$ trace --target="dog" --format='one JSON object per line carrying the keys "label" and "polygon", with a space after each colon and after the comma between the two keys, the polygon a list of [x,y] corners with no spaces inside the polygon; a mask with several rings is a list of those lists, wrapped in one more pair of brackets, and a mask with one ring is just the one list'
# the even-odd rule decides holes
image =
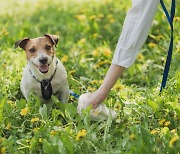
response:
{"label": "dog", "polygon": [[32,93],[33,93],[41,98],[44,102],[48,102],[48,100],[50,100],[52,95],[57,95],[57,96],[62,103],[63,103],[67,102],[69,95],[69,88],[67,78],[67,73],[65,68],[59,59],[56,57],[55,52],[55,48],[58,42],[58,36],[49,34],[45,34],[43,37],[33,38],[34,39],[26,38],[20,40],[15,43],[15,48],[19,47],[25,50],[26,54],[27,62],[27,64],[23,72],[22,79],[20,84],[20,88],[22,93],[26,100],[28,100],[31,92]]}

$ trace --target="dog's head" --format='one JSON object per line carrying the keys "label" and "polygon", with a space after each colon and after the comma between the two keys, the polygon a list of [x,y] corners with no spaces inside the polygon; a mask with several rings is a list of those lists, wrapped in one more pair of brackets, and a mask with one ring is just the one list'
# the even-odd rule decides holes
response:
{"label": "dog's head", "polygon": [[34,38],[35,39],[25,38],[16,42],[15,44],[15,48],[19,47],[25,50],[26,54],[27,60],[37,67],[41,73],[47,73],[49,69],[49,65],[50,65],[54,57],[54,47],[57,45],[58,41],[58,36],[54,35],[51,35],[47,34],[42,37]]}

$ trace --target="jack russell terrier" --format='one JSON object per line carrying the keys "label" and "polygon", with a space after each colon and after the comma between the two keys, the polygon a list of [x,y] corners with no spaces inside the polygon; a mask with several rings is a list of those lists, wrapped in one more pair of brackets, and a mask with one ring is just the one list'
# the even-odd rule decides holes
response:
{"label": "jack russell terrier", "polygon": [[52,94],[57,94],[57,95],[60,101],[64,103],[67,102],[69,95],[69,88],[67,78],[67,74],[65,68],[58,58],[55,55],[55,48],[58,42],[58,37],[59,36],[46,34],[42,37],[34,38],[35,39],[25,38],[15,43],[15,48],[19,47],[25,50],[26,54],[27,62],[27,64],[24,70],[20,86],[22,93],[26,99],[27,101],[31,92],[35,93],[38,96],[43,99],[44,102],[46,102],[51,98]]}

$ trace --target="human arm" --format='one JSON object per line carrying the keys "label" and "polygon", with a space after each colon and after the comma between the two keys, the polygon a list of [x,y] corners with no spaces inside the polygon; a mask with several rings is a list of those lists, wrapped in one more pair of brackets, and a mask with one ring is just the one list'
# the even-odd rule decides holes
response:
{"label": "human arm", "polygon": [[[132,7],[128,12],[125,19],[121,35],[120,37],[113,57],[112,64],[109,69],[101,86],[95,92],[86,94],[87,100],[86,98],[87,103],[85,104],[93,105],[94,108],[98,106],[99,102],[100,103],[107,97],[108,93],[114,85],[120,76],[123,72],[125,68],[127,68],[133,64],[140,49],[144,43],[148,35],[148,33],[158,6],[159,0],[132,0]],[[80,111],[82,107],[78,106],[78,108]]]}

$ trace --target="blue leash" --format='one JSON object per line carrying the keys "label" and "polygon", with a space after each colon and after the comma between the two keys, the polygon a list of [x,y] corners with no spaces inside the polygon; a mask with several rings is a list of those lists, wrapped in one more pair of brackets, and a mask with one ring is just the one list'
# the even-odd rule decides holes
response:
{"label": "blue leash", "polygon": [[70,90],[70,95],[78,99],[79,97],[79,95]]}
{"label": "blue leash", "polygon": [[161,85],[160,90],[161,93],[164,87],[165,89],[166,83],[168,76],[169,71],[172,57],[173,45],[173,20],[175,13],[175,0],[172,0],[171,7],[171,9],[170,16],[167,10],[165,4],[164,6],[163,0],[160,0],[161,5],[167,18],[171,28],[171,34],[169,47],[167,56],[166,60],[166,64],[165,64],[163,76]]}

